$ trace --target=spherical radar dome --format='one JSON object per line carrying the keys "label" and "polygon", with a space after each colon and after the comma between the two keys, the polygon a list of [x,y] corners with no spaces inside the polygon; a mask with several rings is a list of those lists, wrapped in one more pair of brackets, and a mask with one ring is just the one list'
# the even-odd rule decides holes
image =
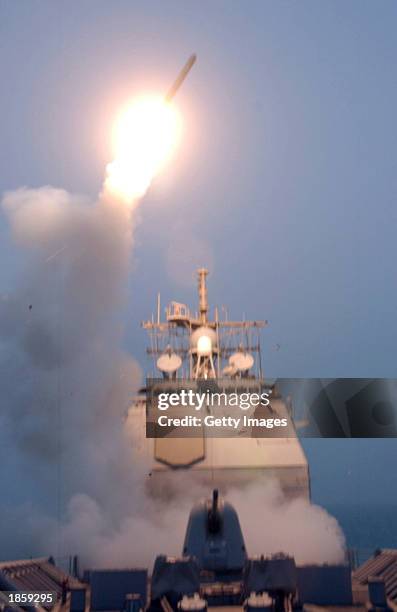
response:
{"label": "spherical radar dome", "polygon": [[196,352],[202,356],[210,356],[216,344],[217,339],[216,334],[214,330],[206,326],[202,326],[194,331],[191,336],[191,341],[190,341],[192,350]]}

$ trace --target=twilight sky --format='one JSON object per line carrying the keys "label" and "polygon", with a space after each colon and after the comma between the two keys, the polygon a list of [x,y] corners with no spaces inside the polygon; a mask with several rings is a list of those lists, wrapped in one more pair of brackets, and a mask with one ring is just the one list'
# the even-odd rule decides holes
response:
{"label": "twilight sky", "polygon": [[[397,257],[396,224],[397,169],[396,165],[397,51],[397,5],[393,0],[348,2],[286,1],[150,2],[87,0],[78,3],[42,1],[22,2],[0,0],[1,152],[0,192],[24,186],[51,185],[95,198],[101,186],[105,165],[111,158],[110,128],[119,108],[134,94],[148,91],[165,92],[188,56],[195,51],[199,59],[176,100],[184,119],[184,135],[178,153],[144,198],[136,231],[130,281],[130,304],[124,344],[144,367],[145,336],[138,324],[153,311],[158,289],[165,302],[173,299],[194,304],[196,299],[194,269],[199,263],[210,266],[209,302],[228,305],[231,317],[268,318],[271,327],[264,332],[263,361],[269,374],[276,376],[367,376],[394,377],[397,340],[395,262]],[[364,502],[390,492],[390,473],[384,470],[385,462],[396,462],[397,448],[395,441],[322,442],[308,442],[315,498]],[[23,256],[11,248],[6,220],[0,219],[0,289],[11,292],[18,270],[24,267]]]}

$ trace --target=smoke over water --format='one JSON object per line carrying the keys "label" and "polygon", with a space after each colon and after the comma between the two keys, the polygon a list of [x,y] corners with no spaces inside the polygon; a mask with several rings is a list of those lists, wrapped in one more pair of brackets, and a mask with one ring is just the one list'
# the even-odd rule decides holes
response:
{"label": "smoke over water", "polygon": [[[133,435],[123,419],[142,376],[139,367],[122,349],[122,343],[137,194],[142,192],[142,176],[134,186],[129,177],[127,193],[122,191],[125,176],[117,183],[123,160],[119,161],[116,174],[106,178],[104,190],[96,202],[50,187],[35,189],[22,188],[4,195],[2,205],[18,254],[24,257],[24,268],[10,294],[0,295],[0,386],[1,390],[0,433],[0,473],[3,493],[0,514],[1,555],[2,559],[53,555],[59,560],[71,554],[79,554],[84,566],[152,565],[156,553],[180,554],[187,519],[192,503],[210,492],[193,488],[189,477],[178,473],[181,496],[166,505],[147,498],[144,485],[148,468],[133,451]],[[323,510],[302,502],[285,503],[276,488],[259,486],[244,492],[232,491],[231,498],[238,510],[250,554],[283,550],[295,554],[298,561],[335,562],[343,559],[343,537],[335,521]]]}

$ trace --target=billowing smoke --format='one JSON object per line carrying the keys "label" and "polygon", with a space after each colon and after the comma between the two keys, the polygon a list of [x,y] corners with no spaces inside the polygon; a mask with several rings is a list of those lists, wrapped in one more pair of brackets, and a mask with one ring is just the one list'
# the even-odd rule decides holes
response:
{"label": "billowing smoke", "polygon": [[[21,189],[4,195],[3,204],[16,245],[23,251],[25,266],[11,293],[1,296],[0,309],[1,463],[3,482],[9,491],[15,490],[15,500],[9,495],[2,500],[15,510],[16,501],[28,505],[29,523],[35,512],[62,521],[66,505],[73,495],[82,491],[104,505],[108,517],[119,518],[121,498],[125,503],[124,485],[131,496],[137,474],[131,470],[131,448],[123,432],[123,413],[127,410],[140,378],[139,366],[121,349],[132,241],[133,213],[131,207],[121,206],[104,195],[95,203],[49,186],[37,190]],[[7,535],[7,523],[2,522],[2,527]],[[26,553],[30,553],[28,539]]]}
{"label": "billowing smoke", "polygon": [[342,531],[336,519],[319,506],[310,504],[305,498],[285,499],[276,482],[258,483],[242,491],[235,490],[230,492],[229,498],[238,510],[240,522],[246,541],[246,545],[250,555],[272,554],[282,552],[292,555],[298,564],[315,563],[324,563],[333,564],[343,562],[345,557],[345,539]]}
{"label": "billowing smoke", "polygon": [[[208,495],[209,491],[192,486],[192,479],[181,473],[179,483],[182,495],[176,497],[173,501],[161,502],[148,499],[141,488],[124,491],[124,511],[117,520],[112,520],[105,498],[95,500],[85,494],[76,494],[70,500],[62,522],[43,513],[38,514],[36,509],[29,505],[1,517],[8,527],[17,527],[13,540],[13,548],[22,556],[26,555],[26,541],[40,555],[51,555],[57,549],[61,555],[78,554],[84,567],[119,567],[135,565],[151,568],[157,554],[180,555],[182,548],[189,513],[193,504]],[[286,500],[274,482],[265,484],[260,482],[244,490],[230,490],[227,495],[228,501],[232,502],[238,513],[249,556],[282,552],[294,556],[297,564],[324,563],[342,563],[345,558],[345,540],[337,521],[322,508],[302,499]]]}
{"label": "billowing smoke", "polygon": [[20,189],[5,194],[2,203],[19,256],[23,254],[24,266],[9,294],[0,296],[0,381],[1,395],[0,466],[3,495],[0,515],[1,555],[6,557],[54,553],[58,558],[74,552],[83,553],[87,562],[95,563],[106,549],[135,517],[139,529],[139,515],[145,516],[146,499],[143,490],[145,466],[132,458],[132,444],[123,420],[141,378],[138,366],[122,349],[122,342],[136,205],[176,146],[179,136],[179,120],[175,109],[160,98],[149,98],[134,103],[119,116],[114,135],[114,160],[107,166],[103,190],[96,203],[49,186],[38,189]]}
{"label": "billowing smoke", "polygon": [[[84,495],[77,496],[71,501],[67,519],[62,528],[61,538],[72,546],[71,550],[83,552],[83,559],[91,565],[116,566],[134,564],[151,567],[157,554],[181,555],[188,517],[193,504],[209,495],[210,491],[194,485],[191,477],[178,473],[179,494],[172,500],[154,502],[143,495],[134,508],[130,506],[118,525],[110,525],[102,507]],[[305,499],[286,500],[275,482],[258,482],[248,488],[229,490],[226,497],[235,507],[238,513],[249,556],[282,552],[292,555],[298,564],[323,563],[333,564],[345,561],[345,539],[337,521],[322,508],[311,504]]]}

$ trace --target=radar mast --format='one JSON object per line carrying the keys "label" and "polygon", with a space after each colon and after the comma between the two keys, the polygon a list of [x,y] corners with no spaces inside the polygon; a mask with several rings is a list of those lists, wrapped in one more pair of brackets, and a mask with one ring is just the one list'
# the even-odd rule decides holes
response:
{"label": "radar mast", "polygon": [[192,314],[187,304],[173,301],[165,308],[166,320],[162,321],[159,307],[157,307],[157,320],[152,316],[151,320],[145,321],[141,324],[149,333],[150,345],[146,352],[153,360],[154,371],[150,377],[157,378],[160,371],[163,376],[181,379],[250,379],[263,380],[260,343],[260,332],[268,323],[263,320],[250,320],[231,321],[226,317],[220,320],[218,307],[214,308],[214,318],[211,319],[208,301],[207,280],[208,270],[204,267],[197,269],[198,281],[198,313]]}

